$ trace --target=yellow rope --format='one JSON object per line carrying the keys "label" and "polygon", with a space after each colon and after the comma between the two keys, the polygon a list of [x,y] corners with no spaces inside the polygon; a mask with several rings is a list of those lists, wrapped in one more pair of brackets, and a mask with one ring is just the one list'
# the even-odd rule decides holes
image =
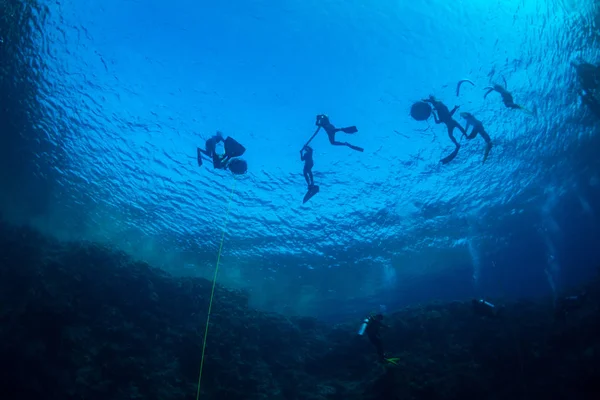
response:
{"label": "yellow rope", "polygon": [[203,368],[205,357],[205,353],[211,313],[214,295],[222,250],[224,241],[224,237],[229,217],[232,199],[235,188],[236,179],[234,175],[234,183],[233,183],[228,203],[227,211],[221,239],[218,254],[215,271],[214,273],[212,286],[207,317],[204,337],[203,340],[202,353],[200,367],[196,400],[198,400],[200,396],[200,391]]}

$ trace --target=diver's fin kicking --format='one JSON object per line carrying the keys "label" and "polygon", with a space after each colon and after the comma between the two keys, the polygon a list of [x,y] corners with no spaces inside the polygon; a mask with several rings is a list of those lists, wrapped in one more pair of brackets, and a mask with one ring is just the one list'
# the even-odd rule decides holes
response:
{"label": "diver's fin kicking", "polygon": [[398,365],[398,360],[399,362],[400,358],[385,358],[384,360],[389,363],[394,365]]}
{"label": "diver's fin kicking", "polygon": [[315,185],[314,185],[310,187],[309,188],[303,199],[303,204],[307,202],[309,200],[315,195],[319,192],[319,186]]}
{"label": "diver's fin kicking", "polygon": [[346,142],[346,145],[352,149],[360,152],[364,152],[364,149],[360,147],[352,145]]}
{"label": "diver's fin kicking", "polygon": [[486,161],[488,157],[492,147],[492,144],[490,143],[486,145],[486,147],[482,164],[484,164]]}
{"label": "diver's fin kicking", "polygon": [[456,146],[455,150],[450,154],[441,160],[441,162],[442,164],[446,164],[452,161],[457,155],[460,148],[460,146]]}
{"label": "diver's fin kicking", "polygon": [[341,128],[340,130],[343,132],[348,134],[352,134],[358,132],[358,130],[356,126],[350,126],[352,127]]}
{"label": "diver's fin kicking", "polygon": [[462,84],[463,83],[467,82],[474,86],[474,84],[471,80],[467,79],[463,79],[458,82],[456,92],[456,96],[460,96],[459,95],[460,88]]}

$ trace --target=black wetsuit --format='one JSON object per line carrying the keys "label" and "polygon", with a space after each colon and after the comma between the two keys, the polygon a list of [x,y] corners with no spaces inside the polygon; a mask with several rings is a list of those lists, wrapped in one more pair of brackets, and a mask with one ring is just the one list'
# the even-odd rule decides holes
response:
{"label": "black wetsuit", "polygon": [[504,104],[507,108],[516,109],[523,109],[523,107],[515,103],[511,93],[509,92],[503,87],[499,85],[494,85],[494,87],[489,89],[488,90],[484,96],[484,99],[490,92],[494,91],[498,92],[501,96]]}
{"label": "black wetsuit", "polygon": [[464,129],[457,121],[452,118],[454,114],[458,108],[456,105],[453,110],[449,111],[448,107],[441,102],[436,100],[431,99],[423,100],[432,104],[436,113],[434,113],[434,119],[436,124],[444,123],[447,127],[448,131],[448,136],[457,147],[459,147],[458,141],[454,138],[453,133],[454,129],[457,128],[463,133],[461,134],[466,134]]}
{"label": "black wetsuit", "polygon": [[216,135],[206,140],[205,145],[205,150],[198,148],[198,161],[199,165],[202,165],[202,161],[201,154],[202,153],[206,155],[212,159],[214,168],[224,168],[223,163],[220,157],[216,152],[216,147],[217,143],[224,141],[223,136]]}
{"label": "black wetsuit", "polygon": [[386,357],[383,349],[383,344],[380,335],[381,328],[385,327],[381,320],[377,319],[373,317],[370,317],[366,327],[365,332],[367,336],[370,341],[375,347],[378,355],[382,360]]}
{"label": "black wetsuit", "polygon": [[352,145],[347,142],[339,142],[335,140],[335,135],[337,132],[344,131],[344,128],[337,128],[330,122],[329,118],[325,115],[318,115],[316,118],[316,125],[319,127],[317,131],[322,128],[326,131],[329,140],[332,145],[345,146],[349,147],[354,150],[361,151],[361,152],[365,150],[357,146]]}
{"label": "black wetsuit", "polygon": [[301,152],[301,161],[305,161],[303,172],[309,191],[314,185],[314,181],[312,171],[314,165],[313,158],[313,149],[307,145]]}

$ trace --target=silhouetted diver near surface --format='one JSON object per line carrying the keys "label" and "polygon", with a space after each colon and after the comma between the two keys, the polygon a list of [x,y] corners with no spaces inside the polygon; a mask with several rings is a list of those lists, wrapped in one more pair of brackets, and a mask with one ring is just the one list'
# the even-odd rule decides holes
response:
{"label": "silhouetted diver near surface", "polygon": [[479,133],[486,143],[486,147],[482,164],[483,162],[484,164],[486,160],[492,147],[492,143],[490,138],[483,126],[482,122],[478,120],[470,113],[466,112],[461,112],[461,117],[465,119],[467,123],[465,128],[465,132],[468,132],[469,127],[472,126],[471,134],[465,134],[465,137],[469,140],[474,139]]}
{"label": "silhouetted diver near surface", "polygon": [[487,87],[483,90],[487,90],[484,96],[484,100],[491,92],[496,91],[501,95],[504,105],[508,108],[515,109],[520,109],[529,113],[531,113],[531,111],[520,105],[515,103],[512,95],[507,89],[506,81],[503,77],[504,86],[498,85],[500,84],[495,84],[491,87]]}
{"label": "silhouetted diver near surface", "polygon": [[465,129],[455,120],[453,118],[454,113],[458,110],[459,106],[455,106],[452,111],[449,111],[448,107],[440,101],[437,100],[434,96],[430,95],[428,99],[424,99],[423,101],[429,103],[433,106],[435,112],[434,115],[435,123],[438,124],[444,123],[447,128],[449,137],[456,146],[455,150],[449,155],[442,159],[441,162],[445,164],[453,160],[456,156],[460,147],[460,145],[453,135],[454,128],[457,128],[461,131],[463,135],[466,135]]}
{"label": "silhouetted diver near surface", "polygon": [[197,155],[198,165],[202,166],[203,162],[202,158],[202,154],[204,154],[213,160],[213,165],[215,164],[215,160],[218,160],[218,156],[216,153],[216,147],[217,143],[224,141],[223,134],[218,130],[215,135],[206,140],[205,145],[205,149],[197,148]]}
{"label": "silhouetted diver near surface", "polygon": [[319,186],[314,185],[314,180],[313,176],[312,169],[314,165],[313,156],[313,150],[310,146],[305,146],[300,152],[301,157],[301,161],[304,161],[303,173],[308,186],[307,192],[303,199],[303,203],[305,203],[316,194],[319,192]]}
{"label": "silhouetted diver near surface", "polygon": [[312,172],[312,169],[314,165],[313,158],[313,149],[309,146],[305,146],[303,150],[300,151],[301,159],[304,163],[303,173],[308,186],[309,191],[313,185],[314,187],[314,180]]}
{"label": "silhouetted diver near surface", "polygon": [[[327,115],[322,114],[316,116],[316,126],[318,127],[313,136],[314,137],[319,131],[322,127],[325,130],[328,136],[329,140],[332,145],[345,146],[349,147],[354,150],[362,152],[365,150],[360,147],[352,145],[347,142],[339,142],[335,140],[335,134],[338,132],[342,132],[350,134],[355,133],[359,130],[354,126],[343,128],[336,128],[330,121]],[[307,143],[307,146],[310,141]]]}

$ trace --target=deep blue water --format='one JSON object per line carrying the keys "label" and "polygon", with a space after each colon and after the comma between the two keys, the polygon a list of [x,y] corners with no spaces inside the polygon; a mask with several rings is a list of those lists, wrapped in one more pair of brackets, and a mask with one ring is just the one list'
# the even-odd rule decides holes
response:
{"label": "deep blue water", "polygon": [[[600,196],[596,121],[582,108],[576,92],[576,76],[569,63],[579,58],[597,62],[599,49],[593,38],[595,9],[592,1],[424,1],[420,2],[298,1],[74,1],[49,2],[41,15],[35,62],[29,64],[42,81],[36,101],[35,135],[21,134],[30,147],[27,168],[9,179],[1,201],[5,215],[17,222],[26,222],[62,239],[106,242],[177,275],[212,276],[223,226],[228,218],[219,282],[251,291],[254,306],[276,311],[334,318],[386,305],[390,308],[435,299],[463,299],[475,296],[507,298],[547,295],[565,290],[588,278],[600,263],[600,235],[597,222]],[[446,166],[438,161],[453,149],[444,127],[410,119],[410,104],[431,94],[482,119],[495,145],[487,162],[482,165],[483,140],[463,141],[458,157]],[[230,215],[225,214],[234,180],[230,173],[196,165],[196,148],[218,129],[244,144],[250,172],[235,183]],[[315,140],[315,181],[322,191],[303,206],[305,187],[298,151],[313,132],[315,115],[326,112],[337,126],[356,125],[360,132],[342,139],[365,148],[364,154],[329,144],[323,132]],[[536,112],[536,116],[505,108],[496,93],[483,100],[484,87],[505,78],[517,102]],[[459,98],[455,92],[459,79],[471,79],[476,86],[463,85]]]}

